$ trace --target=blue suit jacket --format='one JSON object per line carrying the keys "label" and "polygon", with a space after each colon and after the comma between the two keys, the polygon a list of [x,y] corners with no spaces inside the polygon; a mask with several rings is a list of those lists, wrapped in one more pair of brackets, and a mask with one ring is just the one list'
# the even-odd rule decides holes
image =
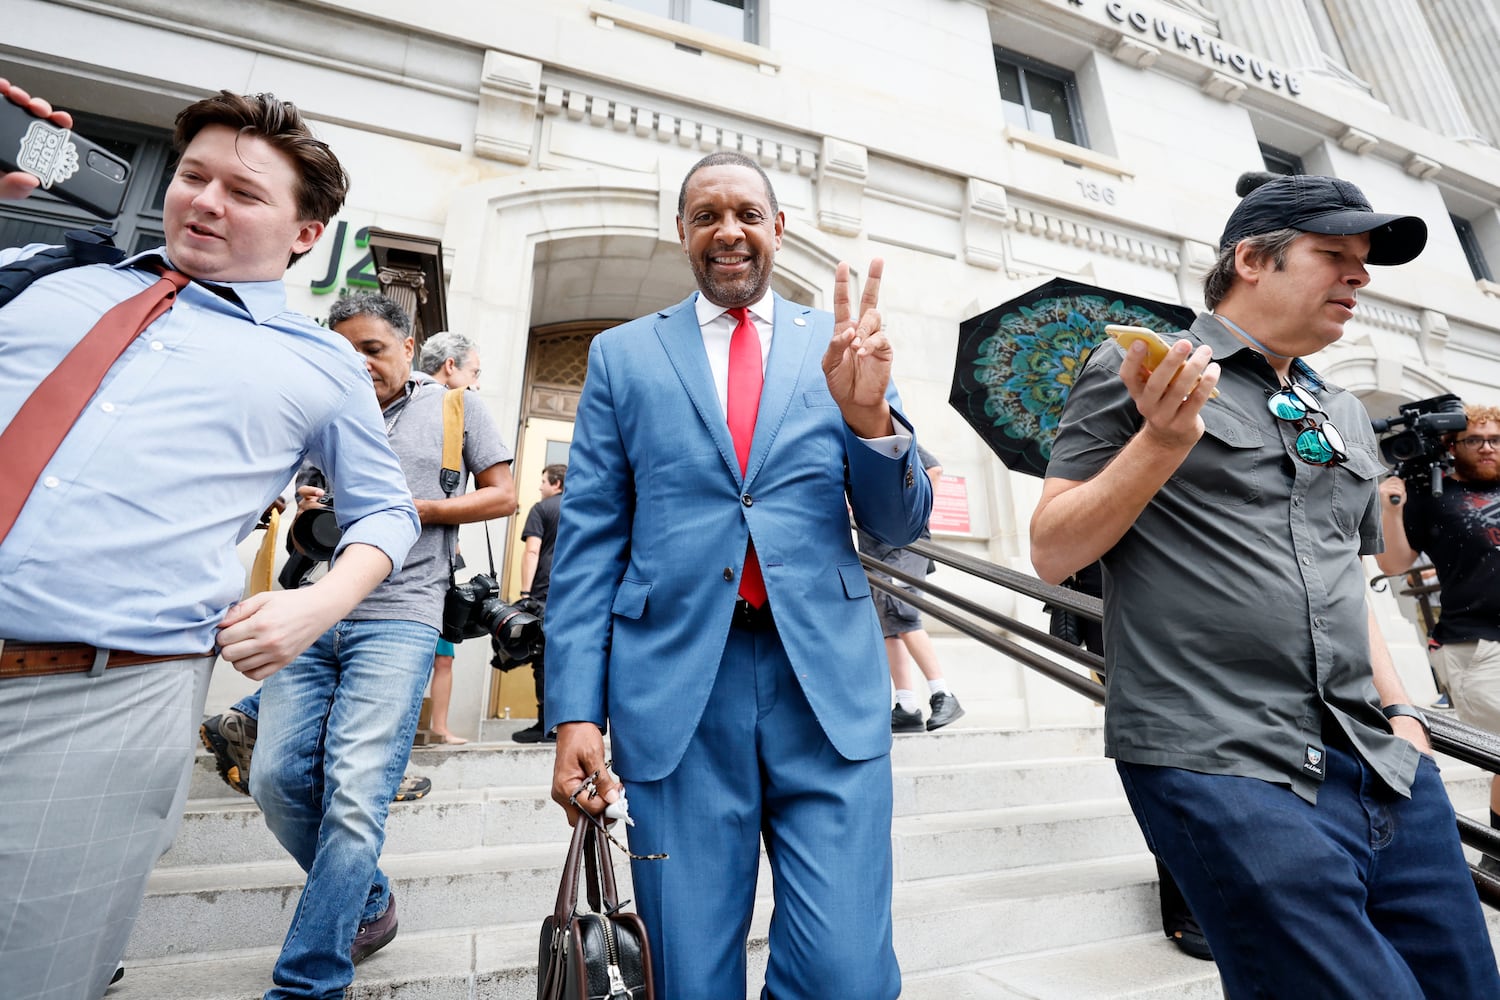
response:
{"label": "blue suit jacket", "polygon": [[[674,771],[707,702],[730,628],[747,542],[753,536],[780,638],[814,712],[835,749],[849,760],[876,758],[890,749],[888,673],[880,631],[847,523],[846,492],[860,526],[892,545],[915,540],[930,516],[932,490],[912,448],[900,460],[880,454],[851,434],[829,392],[820,362],[832,332],[832,316],[776,297],[774,330],[747,473],[741,477],[690,296],[673,307],[601,333],[593,342],[576,421],[546,617],[548,643],[545,717],[550,725],[571,721],[610,722],[615,771],[625,780],[654,781]],[[888,394],[894,413],[900,404],[893,385]]]}

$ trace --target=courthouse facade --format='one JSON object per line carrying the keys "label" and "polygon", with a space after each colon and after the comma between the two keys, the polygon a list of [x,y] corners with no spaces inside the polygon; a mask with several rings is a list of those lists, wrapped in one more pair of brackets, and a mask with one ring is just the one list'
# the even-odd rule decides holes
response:
{"label": "courthouse facade", "polygon": [[[517,479],[523,510],[533,501],[541,466],[564,456],[589,338],[600,329],[679,300],[694,287],[673,228],[678,184],[690,163],[715,149],[741,149],[765,165],[788,218],[775,287],[791,299],[828,308],[835,261],[887,260],[882,302],[908,412],[949,475],[938,539],[1024,569],[1027,523],[1039,481],[1005,469],[947,403],[960,322],[1057,274],[1201,309],[1200,282],[1243,170],[1331,173],[1358,183],[1378,209],[1422,215],[1432,237],[1415,264],[1377,273],[1343,339],[1313,363],[1384,417],[1402,403],[1452,391],[1471,401],[1500,403],[1500,73],[1500,6],[1484,0],[448,0],[423,5],[385,0],[0,0],[0,74],[81,113],[78,131],[127,155],[136,171],[119,229],[127,248],[158,242],[171,115],[187,101],[219,88],[272,92],[299,103],[354,176],[350,200],[318,248],[288,273],[292,305],[320,317],[340,290],[375,284],[370,228],[441,241],[448,326],[477,340],[483,355],[482,393],[518,443]],[[464,731],[518,699],[493,689],[481,643],[462,646],[454,713]],[[1078,700],[1002,665],[997,696],[1032,723],[1070,718]],[[80,218],[61,204],[36,200],[0,211],[4,244],[53,239]],[[1384,621],[1409,681],[1426,676],[1412,627],[1387,596]],[[484,565],[484,534],[469,527],[462,542],[471,567]],[[496,539],[515,591],[516,528]]]}

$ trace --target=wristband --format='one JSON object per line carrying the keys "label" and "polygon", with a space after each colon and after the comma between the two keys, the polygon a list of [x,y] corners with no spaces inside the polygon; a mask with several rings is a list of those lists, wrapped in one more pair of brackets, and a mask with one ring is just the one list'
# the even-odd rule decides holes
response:
{"label": "wristband", "polygon": [[1412,705],[1396,703],[1382,707],[1381,712],[1389,720],[1398,717],[1407,717],[1415,719],[1421,726],[1430,741],[1431,731],[1424,714]]}

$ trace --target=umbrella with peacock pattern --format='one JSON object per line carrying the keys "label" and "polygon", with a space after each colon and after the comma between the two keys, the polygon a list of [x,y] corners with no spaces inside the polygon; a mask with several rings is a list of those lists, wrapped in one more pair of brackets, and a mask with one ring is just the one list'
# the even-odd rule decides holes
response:
{"label": "umbrella with peacock pattern", "polygon": [[1139,325],[1167,334],[1186,329],[1195,318],[1192,309],[1056,277],[1026,293],[962,322],[950,401],[1008,467],[1031,475],[1044,476],[1066,397],[1092,348],[1104,338],[1105,324]]}

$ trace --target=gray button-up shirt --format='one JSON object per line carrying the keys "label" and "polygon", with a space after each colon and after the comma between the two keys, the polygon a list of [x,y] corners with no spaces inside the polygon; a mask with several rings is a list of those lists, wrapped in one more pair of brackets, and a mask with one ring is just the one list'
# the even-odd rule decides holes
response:
{"label": "gray button-up shirt", "polygon": [[[1259,778],[1288,786],[1314,803],[1323,774],[1323,734],[1335,726],[1390,787],[1407,795],[1419,755],[1412,743],[1394,736],[1381,713],[1370,665],[1362,555],[1382,550],[1376,481],[1382,471],[1367,411],[1353,395],[1324,381],[1299,360],[1292,375],[1312,390],[1347,444],[1348,462],[1336,467],[1314,467],[1295,458],[1296,425],[1274,418],[1265,404],[1280,382],[1262,356],[1244,345],[1208,313],[1194,322],[1188,338],[1210,345],[1222,369],[1219,392],[1201,411],[1207,431],[1121,540],[1103,558],[1107,678],[1106,753],[1124,761]],[[1118,374],[1122,351],[1108,340],[1094,351],[1068,399],[1048,470],[1048,476],[1085,481],[1103,468],[1142,426],[1142,419]]]}

